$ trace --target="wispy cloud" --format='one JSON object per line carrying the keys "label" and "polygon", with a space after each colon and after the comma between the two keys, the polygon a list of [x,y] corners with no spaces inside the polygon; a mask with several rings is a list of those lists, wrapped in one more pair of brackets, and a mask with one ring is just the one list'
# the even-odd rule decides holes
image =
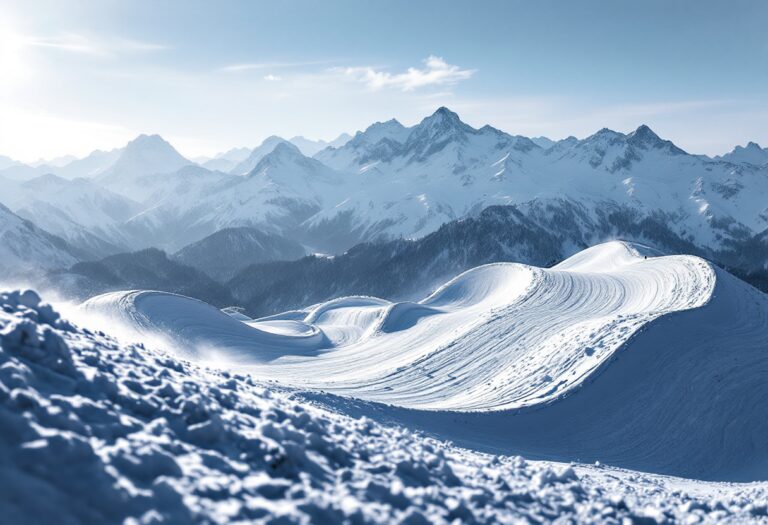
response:
{"label": "wispy cloud", "polygon": [[272,82],[279,81],[283,79],[279,76],[273,75],[274,74],[269,74],[265,76],[264,75],[264,80],[266,80]]}
{"label": "wispy cloud", "polygon": [[55,36],[25,36],[23,40],[24,44],[31,47],[35,47],[94,56],[106,57],[124,53],[157,51],[167,49],[165,45],[118,37],[101,37],[76,33],[63,33]]}
{"label": "wispy cloud", "polygon": [[280,69],[297,68],[318,65],[326,65],[332,62],[331,60],[319,60],[315,61],[280,62],[259,62],[241,63],[228,65],[221,68],[221,71],[237,73],[255,70],[274,69]]}
{"label": "wispy cloud", "polygon": [[451,85],[463,80],[469,79],[476,71],[472,69],[463,69],[456,65],[449,64],[441,57],[431,55],[424,60],[424,68],[410,67],[405,72],[395,74],[385,71],[377,70],[372,67],[350,67],[343,70],[346,75],[363,83],[371,89],[376,90],[384,88],[394,88],[405,92],[428,86]]}

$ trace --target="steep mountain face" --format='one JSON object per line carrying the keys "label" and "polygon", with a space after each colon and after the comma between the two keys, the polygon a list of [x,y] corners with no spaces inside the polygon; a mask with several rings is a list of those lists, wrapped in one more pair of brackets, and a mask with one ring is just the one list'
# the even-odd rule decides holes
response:
{"label": "steep mountain face", "polygon": [[98,183],[112,190],[116,191],[136,200],[142,200],[143,194],[135,181],[142,176],[167,174],[174,172],[185,166],[194,164],[182,156],[167,142],[158,135],[141,135],[126,145],[115,162],[95,178]]}
{"label": "steep mountain face", "polygon": [[220,307],[231,305],[233,300],[227,289],[200,271],[168,258],[164,252],[156,249],[147,249],[141,251],[110,256],[99,261],[77,263],[65,270],[58,270],[48,274],[49,285],[59,290],[68,297],[82,299],[110,291],[132,289],[148,289],[165,291],[198,298]]}
{"label": "steep mountain face", "polygon": [[223,282],[229,280],[238,272],[249,265],[274,261],[288,261],[302,258],[306,253],[303,247],[294,241],[275,234],[248,227],[226,228],[183,248],[172,257],[181,263],[197,268],[218,281]]}
{"label": "steep mountain face", "polygon": [[0,195],[0,201],[19,215],[28,219],[44,229],[65,239],[82,259],[99,258],[125,250],[128,244],[123,231],[123,224],[141,208],[139,204],[127,198],[112,192],[87,179],[80,178],[68,180],[50,173],[25,182],[2,181],[3,191]]}
{"label": "steep mountain face", "polygon": [[736,164],[745,163],[757,166],[765,166],[768,162],[768,149],[761,148],[756,142],[749,142],[745,147],[737,146],[732,152],[715,158],[717,159]]}
{"label": "steep mountain face", "polygon": [[26,277],[43,270],[66,267],[78,261],[77,256],[64,240],[41,229],[31,222],[20,217],[0,203],[0,279],[5,280],[20,277]]}
{"label": "steep mountain face", "polygon": [[235,175],[245,175],[251,172],[263,158],[272,152],[278,144],[290,143],[283,138],[276,136],[271,136],[266,139],[257,147],[250,151],[249,155],[243,160],[238,163],[228,172]]}

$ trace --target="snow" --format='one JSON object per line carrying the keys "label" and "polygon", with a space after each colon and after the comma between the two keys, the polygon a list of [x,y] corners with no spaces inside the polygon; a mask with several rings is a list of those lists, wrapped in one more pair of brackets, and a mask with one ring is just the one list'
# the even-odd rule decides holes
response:
{"label": "snow", "polygon": [[[27,216],[40,216],[43,228],[66,237],[74,246],[88,251],[98,244],[137,249],[153,246],[173,251],[226,227],[251,226],[287,236],[296,236],[314,251],[338,253],[359,242],[390,238],[419,238],[438,229],[443,223],[472,215],[490,205],[551,203],[565,196],[594,216],[608,207],[636,210],[638,218],[665,216],[673,233],[703,249],[719,250],[768,228],[768,165],[760,160],[765,151],[754,143],[736,150],[731,156],[713,159],[688,154],[643,125],[628,134],[604,129],[582,140],[572,137],[553,143],[511,135],[490,126],[474,129],[444,107],[415,126],[406,127],[395,120],[375,123],[346,141],[345,136],[314,155],[311,162],[297,159],[283,167],[283,176],[272,178],[267,187],[246,177],[281,144],[292,144],[277,136],[269,137],[258,148],[229,151],[205,166],[229,173],[193,166],[159,136],[140,136],[122,149],[97,153],[52,171],[65,178],[86,174],[113,196],[117,193],[127,201],[117,208],[138,207],[129,218],[105,216],[102,199],[84,202],[70,191],[57,196],[58,182],[42,189],[30,213],[23,213],[4,191],[0,200],[15,212]],[[34,168],[25,167],[24,180],[41,174]],[[758,155],[753,159],[735,158],[738,151]],[[294,181],[313,181],[311,187],[296,187]],[[299,136],[293,140],[309,152]],[[426,207],[415,197],[425,195]],[[321,171],[335,176],[314,177]]]}
{"label": "snow", "polygon": [[600,461],[627,468],[706,479],[759,480],[768,466],[768,450],[758,436],[768,432],[768,409],[761,401],[768,393],[762,374],[768,366],[765,348],[768,343],[768,297],[701,259],[693,256],[662,256],[647,247],[614,241],[583,251],[549,270],[511,263],[489,264],[463,273],[421,301],[397,303],[366,297],[341,298],[281,317],[241,322],[199,301],[164,293],[139,291],[103,295],[84,302],[83,311],[100,316],[105,326],[124,326],[136,340],[156,339],[180,356],[290,386],[373,403],[383,416],[478,449],[516,453],[544,459]]}
{"label": "snow", "polygon": [[102,256],[111,254],[99,250],[98,244],[110,244],[124,248],[129,245],[122,225],[141,209],[139,203],[108,190],[88,179],[80,178],[68,180],[53,174],[46,174],[24,182],[8,181],[4,186],[0,201],[19,215],[32,221],[38,226],[80,247],[92,245],[96,246],[95,255]]}
{"label": "snow", "polygon": [[148,135],[142,134],[127,144],[113,164],[96,176],[95,180],[100,184],[110,189],[122,193],[133,200],[142,200],[146,195],[141,185],[136,185],[136,179],[145,176],[172,173],[193,163],[181,155],[166,141],[158,135]]}
{"label": "snow", "polygon": [[745,146],[736,146],[733,151],[720,157],[715,158],[732,163],[745,163],[759,166],[768,164],[768,150],[761,148],[756,142],[750,142]]}
{"label": "snow", "polygon": [[[355,415],[342,398],[287,389],[258,382],[253,376],[223,369],[206,368],[144,344],[125,344],[103,333],[79,327],[66,320],[30,290],[0,293],[0,418],[4,431],[0,436],[0,471],[3,479],[0,502],[4,518],[12,523],[238,523],[449,523],[454,522],[513,523],[559,520],[584,523],[659,522],[756,522],[766,519],[768,496],[765,483],[739,484],[711,483],[629,471],[597,464],[531,461],[515,455],[495,455],[464,449],[377,417],[377,410],[387,407],[359,404]],[[432,298],[440,304],[465,302],[447,287]],[[323,401],[308,401],[312,395],[323,397]]]}
{"label": "snow", "polygon": [[34,272],[69,266],[78,261],[74,254],[70,252],[63,241],[40,229],[30,222],[13,213],[0,203],[0,274],[4,279],[11,278],[27,277]]}
{"label": "snow", "polygon": [[271,136],[266,139],[257,147],[250,151],[249,155],[243,160],[237,163],[229,172],[236,175],[245,175],[251,172],[262,159],[273,151],[277,145],[289,142],[277,136]]}

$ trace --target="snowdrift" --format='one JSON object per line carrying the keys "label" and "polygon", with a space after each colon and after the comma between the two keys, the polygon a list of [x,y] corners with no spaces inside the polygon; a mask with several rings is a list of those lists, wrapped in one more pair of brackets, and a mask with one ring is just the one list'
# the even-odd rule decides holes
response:
{"label": "snowdrift", "polygon": [[[419,303],[392,303],[372,298],[342,298],[305,310],[303,319],[293,311],[288,318],[240,322],[196,300],[154,292],[124,292],[91,299],[81,308],[115,319],[146,336],[160,334],[189,356],[292,386],[341,396],[314,396],[321,400],[406,421],[410,424],[475,447],[545,458],[604,462],[643,470],[714,479],[766,479],[768,469],[768,297],[701,259],[689,256],[662,256],[642,246],[612,241],[584,251],[548,270],[516,264],[492,264],[465,272]],[[373,403],[344,402],[349,397]]]}
{"label": "snowdrift", "polygon": [[316,407],[290,393],[255,382],[251,376],[200,367],[144,344],[123,345],[110,336],[73,325],[31,291],[0,291],[0,468],[0,509],[5,523],[21,524],[298,523],[388,523],[425,524],[547,522],[557,519],[575,523],[667,523],[764,522],[768,499],[765,484],[740,485],[703,483],[622,471],[601,466],[553,465],[512,457],[490,456],[455,447],[399,427]]}

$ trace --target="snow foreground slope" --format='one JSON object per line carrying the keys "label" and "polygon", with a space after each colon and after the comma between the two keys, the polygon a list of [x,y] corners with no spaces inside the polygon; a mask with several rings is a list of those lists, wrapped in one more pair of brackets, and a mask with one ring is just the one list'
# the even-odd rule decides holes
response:
{"label": "snow foreground slope", "polygon": [[739,485],[712,484],[620,471],[600,466],[558,465],[467,451],[396,426],[383,425],[365,417],[354,418],[303,402],[289,393],[262,386],[246,375],[204,368],[143,345],[122,345],[106,334],[75,327],[30,290],[0,293],[0,472],[0,508],[6,521],[19,524],[56,523],[329,523],[508,523],[552,521],[557,518],[586,523],[619,523],[625,518],[647,522],[742,522],[766,520],[768,497],[765,484]]}
{"label": "snow foreground slope", "polygon": [[548,270],[510,263],[488,265],[465,272],[419,303],[395,303],[367,297],[343,298],[295,312],[255,321],[239,321],[200,301],[158,292],[121,292],[97,297],[84,303],[82,309],[128,327],[140,338],[159,337],[184,357],[291,386],[364,400],[366,407],[323,395],[309,396],[356,412],[370,410],[475,448],[559,460],[599,461],[641,470],[710,479],[751,480],[768,478],[768,382],[768,297],[695,256],[658,257],[649,248],[613,241],[587,250]]}

